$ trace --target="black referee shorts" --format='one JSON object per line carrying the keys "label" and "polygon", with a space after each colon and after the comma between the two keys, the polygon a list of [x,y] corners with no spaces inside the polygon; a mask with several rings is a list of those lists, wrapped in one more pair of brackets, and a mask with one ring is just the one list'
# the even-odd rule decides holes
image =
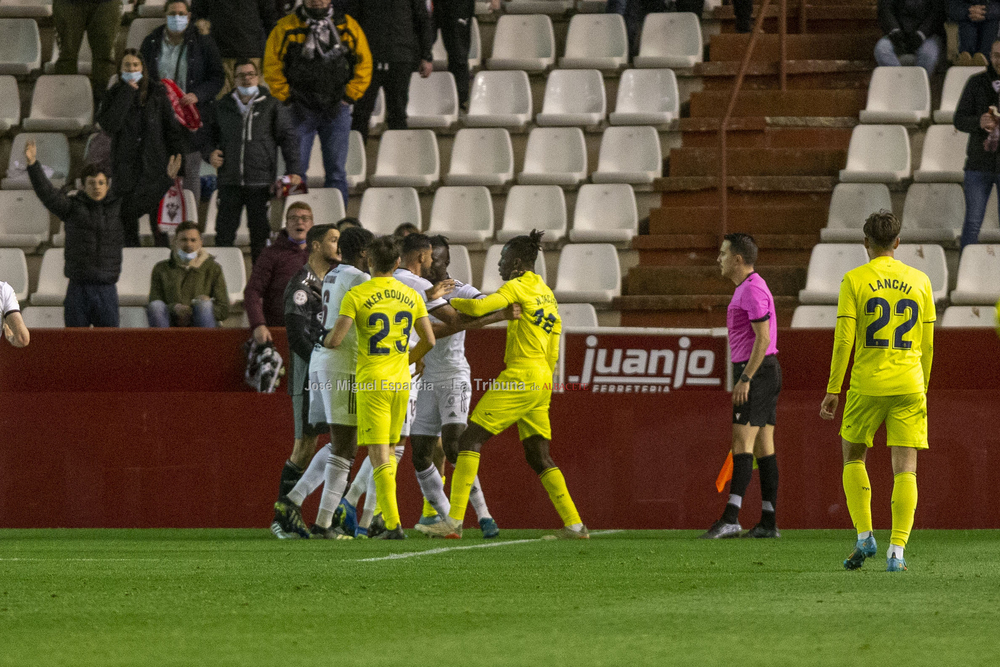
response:
{"label": "black referee shorts", "polygon": [[[733,424],[748,425],[760,427],[767,425],[775,425],[777,400],[782,387],[782,377],[780,365],[775,355],[767,355],[751,380],[748,401],[742,405],[733,407]],[[733,372],[734,382],[738,382],[739,378],[743,373],[747,362],[733,363]]]}

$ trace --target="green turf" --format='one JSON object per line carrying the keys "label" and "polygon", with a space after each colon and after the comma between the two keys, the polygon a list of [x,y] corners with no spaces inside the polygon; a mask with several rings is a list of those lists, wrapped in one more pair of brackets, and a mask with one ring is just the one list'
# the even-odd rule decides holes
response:
{"label": "green turf", "polygon": [[[527,542],[443,552],[405,559],[364,562],[364,558],[485,543],[469,531],[463,541],[431,541],[412,534],[407,542],[277,541],[264,530],[1,530],[0,535],[0,665],[469,665],[815,665],[993,665],[1000,638],[997,611],[1000,607],[1000,531],[917,531],[907,550],[909,573],[884,573],[888,533],[878,533],[880,553],[859,572],[845,572],[840,565],[854,541],[849,531],[786,531],[779,541],[699,541],[690,531],[630,531],[595,536],[588,542]],[[540,531],[503,531],[501,542],[539,537]]]}

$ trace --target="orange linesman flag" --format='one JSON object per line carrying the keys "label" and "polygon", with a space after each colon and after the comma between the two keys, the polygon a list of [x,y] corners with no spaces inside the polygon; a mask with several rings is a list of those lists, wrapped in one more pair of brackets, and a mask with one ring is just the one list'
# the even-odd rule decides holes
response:
{"label": "orange linesman flag", "polygon": [[727,483],[731,480],[733,471],[733,456],[731,451],[730,451],[718,475],[715,485],[719,493],[722,493]]}

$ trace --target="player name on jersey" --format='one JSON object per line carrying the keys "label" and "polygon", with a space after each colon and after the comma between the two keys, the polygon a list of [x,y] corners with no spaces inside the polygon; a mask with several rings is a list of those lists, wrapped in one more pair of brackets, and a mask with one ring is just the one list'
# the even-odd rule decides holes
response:
{"label": "player name on jersey", "polygon": [[415,307],[415,302],[410,295],[399,290],[390,288],[373,294],[363,303],[365,308],[372,308],[377,303],[385,299],[395,299],[411,308]]}

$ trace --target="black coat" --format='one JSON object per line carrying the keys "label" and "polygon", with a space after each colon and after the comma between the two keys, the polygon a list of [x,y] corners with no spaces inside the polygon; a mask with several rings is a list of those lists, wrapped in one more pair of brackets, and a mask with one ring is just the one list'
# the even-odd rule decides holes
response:
{"label": "black coat", "polygon": [[140,92],[121,80],[107,91],[96,119],[103,131],[111,137],[112,189],[117,198],[133,194],[144,201],[136,204],[136,211],[148,211],[159,200],[170,186],[170,180],[166,175],[169,155],[189,153],[187,142],[190,133],[179,125],[162,83],[149,79],[145,104],[140,101]]}
{"label": "black coat", "polygon": [[65,276],[73,281],[90,284],[116,284],[121,270],[124,238],[120,214],[120,200],[110,194],[101,201],[95,201],[82,192],[67,196],[54,188],[44,173],[40,162],[36,161],[27,171],[35,193],[46,208],[65,223]]}
{"label": "black coat", "polygon": [[436,36],[436,31],[428,14],[425,0],[351,0],[344,4],[346,13],[358,21],[367,39],[374,63],[411,63],[415,65],[420,60],[432,61],[432,49]]}
{"label": "black coat", "polygon": [[195,0],[191,6],[192,20],[208,19],[213,27],[211,33],[223,58],[262,58],[267,37],[278,19],[274,0]]}
{"label": "black coat", "polygon": [[984,142],[988,136],[987,132],[980,127],[980,117],[989,110],[990,106],[1000,106],[1000,75],[990,64],[985,72],[974,75],[968,79],[955,111],[953,123],[958,130],[969,134],[965,170],[1000,173],[1000,161],[998,161],[998,152],[987,152],[984,148]]}
{"label": "black coat", "polygon": [[224,164],[218,171],[218,185],[262,186],[272,184],[277,176],[277,152],[279,147],[283,155],[287,174],[304,174],[304,166],[300,163],[298,140],[288,108],[270,95],[263,87],[253,102],[250,121],[247,125],[234,95],[228,95],[218,102],[214,119],[206,133],[205,159],[213,150],[222,149]]}
{"label": "black coat", "polygon": [[887,35],[894,30],[901,30],[905,32],[922,32],[926,38],[935,35],[944,35],[944,25],[946,0],[878,0],[878,21],[883,33]]}

